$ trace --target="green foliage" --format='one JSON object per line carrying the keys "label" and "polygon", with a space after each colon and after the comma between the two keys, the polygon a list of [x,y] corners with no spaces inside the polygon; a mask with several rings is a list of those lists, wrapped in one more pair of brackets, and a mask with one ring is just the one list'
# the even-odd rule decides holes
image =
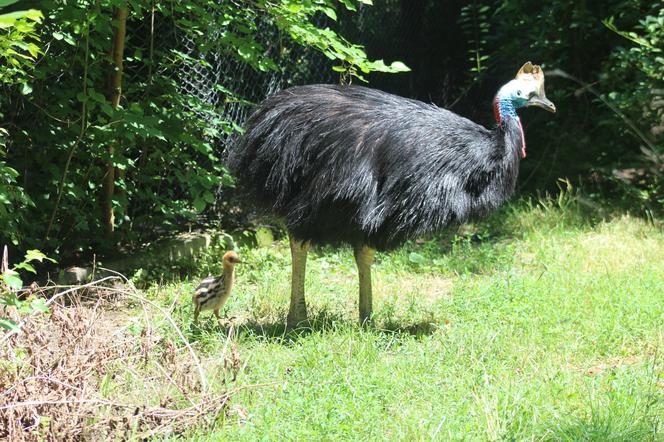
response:
{"label": "green foliage", "polygon": [[[39,41],[36,26],[43,18],[41,12],[34,10],[25,10],[0,15],[0,84],[12,86],[20,86],[20,93],[27,94],[32,90],[28,83],[30,72],[34,65],[36,58],[42,52],[34,41]],[[17,183],[19,172],[4,161],[7,155],[9,134],[7,129],[0,127],[0,221],[5,239],[15,244],[19,242],[19,228],[22,218],[22,210],[31,205],[31,200],[21,187]],[[0,9],[15,3],[15,0],[2,0],[0,4]],[[0,112],[0,118],[4,115]]]}
{"label": "green foliage", "polygon": [[[332,69],[346,75],[345,81],[350,81],[352,76],[366,82],[363,75],[373,71],[390,73],[405,72],[410,70],[406,65],[398,61],[386,66],[383,60],[370,61],[362,47],[350,43],[329,28],[321,29],[308,20],[317,13],[323,13],[335,22],[337,18],[333,2],[329,0],[305,1],[282,0],[281,2],[274,5],[267,3],[268,9],[275,18],[277,26],[288,32],[293,39],[302,45],[315,47],[331,60],[342,62]],[[356,3],[352,0],[347,0],[342,2],[348,10],[356,10]],[[372,4],[370,0],[363,0],[358,3]]]}
{"label": "green foliage", "polygon": [[[604,21],[605,26],[625,39],[613,51],[602,76],[606,84],[606,89],[612,91],[605,94],[605,99],[612,104],[629,119],[631,125],[621,127],[622,131],[631,135],[639,144],[642,155],[634,160],[629,165],[637,168],[632,177],[621,174],[625,190],[646,208],[656,213],[661,213],[664,203],[664,75],[664,7],[660,6],[640,20],[633,31],[628,32],[619,30],[613,17]],[[628,41],[633,43],[623,47],[623,43]]]}
{"label": "green foliage", "polygon": [[19,172],[4,161],[7,146],[6,141],[9,133],[4,129],[0,127],[0,222],[4,227],[5,240],[9,241],[16,245],[19,243],[19,235],[21,222],[23,218],[23,214],[22,210],[34,204],[33,203],[23,189],[17,183]]}
{"label": "green foliage", "polygon": [[[114,69],[110,53],[114,33],[113,10],[125,2],[102,0],[91,7],[88,1],[60,2],[41,0],[35,5],[48,13],[44,26],[30,34],[48,44],[49,51],[35,68],[28,97],[17,94],[0,97],[0,104],[11,109],[5,117],[12,126],[12,148],[0,170],[0,219],[7,218],[11,229],[2,229],[0,239],[70,255],[91,254],[94,249],[115,250],[119,244],[132,245],[197,222],[214,202],[217,189],[234,184],[222,162],[223,145],[240,129],[236,124],[221,117],[224,109],[217,109],[183,89],[180,71],[209,69],[208,56],[226,57],[237,62],[237,76],[247,67],[259,72],[285,70],[293,46],[302,45],[320,51],[343,65],[345,73],[359,77],[370,71],[396,72],[408,69],[403,64],[369,60],[362,48],[345,40],[330,28],[313,24],[323,15],[334,21],[338,7],[351,10],[364,1],[346,0],[341,4],[329,0],[293,1],[220,2],[208,0],[192,2],[129,1],[121,101],[116,109],[110,104],[109,78]],[[115,214],[115,235],[106,237],[101,219],[102,187],[110,163],[115,169],[115,189],[111,200]],[[217,88],[226,103],[252,104],[233,87],[231,79],[220,78]],[[266,28],[279,37],[279,47],[265,47],[262,36]],[[199,56],[184,53],[181,48],[182,37],[191,42]],[[25,46],[30,54],[37,54],[34,46]],[[32,222],[19,223],[21,217]]]}
{"label": "green foliage", "polygon": [[[8,85],[21,85],[23,94],[28,94],[31,89],[28,84],[29,72],[32,68],[37,57],[43,52],[35,42],[40,40],[35,26],[43,20],[42,12],[32,9],[0,14],[0,65],[0,83]],[[0,9],[4,8],[17,2],[19,0],[2,0],[0,4]]]}
{"label": "green foliage", "polygon": [[[23,260],[19,263],[10,268],[2,269],[0,276],[0,305],[4,305],[10,307],[15,307],[20,315],[31,315],[37,313],[44,313],[49,310],[43,298],[33,298],[28,302],[17,297],[15,291],[20,290],[23,286],[23,281],[19,273],[20,270],[26,271],[36,274],[36,270],[32,262],[36,261],[40,262],[47,261],[55,263],[56,261],[48,257],[39,250],[28,250]],[[0,317],[0,328],[4,328],[8,330],[18,331],[18,325],[10,319]],[[4,255],[6,259],[7,250],[5,247]]]}
{"label": "green foliage", "polygon": [[[237,348],[241,367],[227,388],[242,390],[233,400],[243,411],[230,414],[212,433],[194,428],[184,438],[222,440],[297,439],[374,440],[425,440],[660,441],[664,408],[661,389],[664,336],[660,327],[664,306],[657,294],[663,291],[664,234],[662,230],[637,218],[620,216],[590,223],[576,208],[583,195],[570,189],[563,197],[548,197],[509,206],[501,213],[458,234],[460,246],[450,248],[444,237],[409,245],[390,254],[379,253],[373,269],[375,327],[364,328],[357,325],[357,275],[351,249],[311,251],[307,266],[306,290],[311,323],[292,332],[283,328],[289,300],[289,252],[287,242],[241,250],[245,266],[238,266],[235,289],[226,306],[227,325],[218,325],[213,317],[201,316],[200,330],[191,326],[190,294],[197,280],[154,287],[149,296],[165,307],[175,306],[172,314],[204,356],[207,373],[213,372],[225,347]],[[466,259],[473,252],[478,272],[459,272],[455,263]],[[502,260],[479,252],[486,244],[502,244]],[[425,269],[421,265],[436,260],[450,264]],[[163,320],[153,314],[154,328]],[[138,308],[134,315],[141,319],[145,314]],[[232,342],[227,341],[232,324]]]}
{"label": "green foliage", "polygon": [[473,2],[462,7],[460,13],[459,22],[467,37],[470,48],[468,52],[471,72],[478,76],[484,72],[487,68],[486,64],[491,56],[487,52],[487,47],[490,28],[490,23],[488,14],[491,8],[487,5],[480,2]]}
{"label": "green foliage", "polygon": [[660,4],[646,1],[629,1],[619,0],[582,2],[571,5],[566,1],[535,2],[517,1],[501,1],[499,7],[487,16],[492,33],[486,38],[485,51],[497,68],[489,74],[496,78],[510,78],[521,61],[532,60],[542,64],[547,75],[547,93],[559,110],[554,120],[535,112],[524,111],[524,121],[528,121],[526,132],[529,157],[521,165],[521,188],[555,191],[557,178],[562,177],[581,182],[608,196],[626,196],[627,204],[641,212],[646,209],[657,215],[662,210],[662,119],[664,112],[662,105],[662,72],[664,68],[662,54],[662,8]]}

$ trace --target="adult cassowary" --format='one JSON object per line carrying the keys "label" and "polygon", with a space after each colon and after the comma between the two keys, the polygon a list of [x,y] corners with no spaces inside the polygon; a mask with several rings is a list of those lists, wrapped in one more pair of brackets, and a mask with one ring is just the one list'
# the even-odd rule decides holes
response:
{"label": "adult cassowary", "polygon": [[515,78],[500,88],[493,102],[497,126],[492,131],[443,108],[360,86],[314,85],[295,87],[279,92],[262,102],[248,120],[245,133],[230,150],[229,164],[232,171],[257,205],[283,219],[289,234],[292,259],[291,301],[287,321],[292,326],[307,318],[304,290],[306,258],[309,245],[347,243],[353,246],[359,275],[359,310],[361,323],[370,319],[372,306],[371,267],[375,250],[390,250],[406,240],[437,231],[447,226],[483,216],[500,206],[514,192],[520,159],[526,155],[523,129],[516,109],[526,106],[537,106],[555,113],[555,105],[545,97],[543,71],[529,62],[520,69]]}

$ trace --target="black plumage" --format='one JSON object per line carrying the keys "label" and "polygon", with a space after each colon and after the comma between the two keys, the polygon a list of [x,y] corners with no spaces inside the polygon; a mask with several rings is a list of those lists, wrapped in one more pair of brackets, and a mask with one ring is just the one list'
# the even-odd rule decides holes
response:
{"label": "black plumage", "polygon": [[439,230],[448,225],[479,217],[496,208],[512,194],[517,180],[521,134],[517,119],[507,117],[496,130],[489,130],[445,109],[360,86],[311,85],[287,89],[265,100],[249,119],[245,134],[231,153],[230,162],[232,170],[261,206],[283,218],[289,231],[297,238],[321,244],[363,243],[379,250],[394,248],[405,240]]}
{"label": "black plumage", "polygon": [[222,275],[216,276],[209,276],[201,281],[198,287],[196,288],[192,297],[192,302],[194,306],[194,322],[197,322],[200,311],[213,310],[215,316],[219,319],[219,315],[220,309],[224,306],[231,294],[234,283],[234,266],[242,262],[236,252],[232,251],[228,251],[222,256],[223,270]]}
{"label": "black plumage", "polygon": [[371,316],[371,267],[374,250],[390,250],[407,239],[419,237],[450,225],[478,218],[497,208],[515,191],[520,157],[525,157],[525,143],[522,126],[515,109],[526,106],[539,106],[555,113],[555,106],[545,97],[543,72],[529,61],[520,70],[515,78],[500,89],[493,103],[497,124],[492,131],[440,107],[359,86],[311,85],[291,88],[277,93],[260,104],[248,120],[245,133],[229,151],[229,166],[255,205],[283,219],[289,233],[293,263],[289,324],[305,319],[304,276],[308,244],[348,244],[354,246],[360,281],[360,317],[363,322]]}
{"label": "black plumage", "polygon": [[227,287],[225,275],[221,275],[216,277],[210,276],[202,280],[197,288],[195,289],[193,297],[195,303],[200,305],[200,310],[205,310],[217,305],[220,299],[227,291]]}

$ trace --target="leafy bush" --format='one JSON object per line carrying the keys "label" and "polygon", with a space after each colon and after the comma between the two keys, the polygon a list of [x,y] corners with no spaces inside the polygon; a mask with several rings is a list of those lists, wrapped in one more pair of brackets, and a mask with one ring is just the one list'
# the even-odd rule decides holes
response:
{"label": "leafy bush", "polygon": [[[260,72],[284,70],[290,47],[302,45],[315,49],[337,64],[344,75],[359,77],[370,71],[399,72],[407,69],[403,64],[369,60],[362,48],[345,40],[324,24],[335,20],[337,7],[353,11],[359,3],[371,4],[369,0],[345,0],[340,4],[331,0],[295,1],[218,2],[209,0],[190,2],[166,2],[101,0],[91,9],[88,1],[58,2],[42,0],[35,3],[49,13],[45,25],[40,28],[39,37],[48,49],[34,70],[34,78],[22,92],[0,96],[0,105],[12,110],[4,117],[12,128],[12,146],[0,174],[3,203],[10,200],[13,208],[0,214],[14,213],[11,228],[0,232],[0,242],[12,239],[23,248],[36,247],[66,256],[116,251],[121,247],[130,246],[198,222],[201,214],[215,202],[217,189],[233,185],[221,159],[226,141],[240,129],[234,121],[223,118],[223,109],[215,108],[184,89],[180,72],[186,67],[194,71],[208,69],[210,57],[227,57],[239,68],[230,75],[242,75],[245,69]],[[251,103],[222,76],[216,86],[225,103]],[[265,46],[262,33],[267,29],[279,38],[279,45]],[[192,44],[197,57],[182,51],[183,36]],[[20,170],[24,192],[14,186]],[[17,223],[19,217],[32,220],[28,223]]]}
{"label": "leafy bush", "polygon": [[[30,76],[29,72],[33,68],[35,59],[42,52],[35,41],[39,41],[36,25],[42,21],[43,15],[39,10],[32,9],[0,14],[0,61],[2,65],[0,72],[0,83],[11,85],[22,85],[22,93],[28,93],[30,89],[28,82]],[[0,9],[13,4],[19,0],[1,0]]]}
{"label": "leafy bush", "polygon": [[[15,292],[23,287],[23,281],[20,276],[19,271],[21,270],[36,273],[36,269],[31,263],[35,261],[43,262],[44,260],[54,262],[54,260],[48,257],[38,250],[29,250],[24,257],[23,261],[10,268],[8,261],[7,248],[4,247],[2,263],[0,270],[0,305],[16,308],[19,314],[23,315],[37,313],[45,313],[48,308],[43,298],[34,298],[29,301],[19,299]],[[14,331],[18,331],[18,326],[15,322],[8,318],[0,317],[0,328],[3,328]]]}
{"label": "leafy bush", "polygon": [[[28,82],[36,57],[42,52],[35,42],[39,40],[35,26],[42,21],[42,14],[37,9],[0,14],[0,83],[9,86],[20,86],[21,93],[29,93],[30,89]],[[7,155],[9,132],[4,128],[0,127],[0,224],[7,241],[17,244],[19,237],[19,226],[22,216],[22,210],[30,205],[31,201],[17,181],[19,174],[15,168],[9,166],[5,160]],[[17,0],[1,0],[0,8],[15,4]],[[0,119],[4,116],[0,111]]]}
{"label": "leafy bush", "polygon": [[620,31],[612,17],[604,22],[607,27],[624,38],[623,44],[615,48],[604,70],[602,78],[611,92],[605,94],[605,99],[616,107],[625,117],[626,123],[617,128],[630,135],[640,148],[641,156],[631,155],[623,167],[632,166],[629,168],[615,171],[614,176],[622,183],[627,184],[623,188],[638,201],[642,202],[645,207],[656,212],[662,212],[664,204],[664,7],[660,6],[652,9],[651,13],[641,19],[633,32]]}

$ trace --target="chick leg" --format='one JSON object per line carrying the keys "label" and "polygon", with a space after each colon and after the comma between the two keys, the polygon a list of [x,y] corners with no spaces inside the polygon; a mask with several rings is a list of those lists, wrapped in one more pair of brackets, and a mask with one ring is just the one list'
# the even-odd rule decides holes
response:
{"label": "chick leg", "polygon": [[197,304],[195,307],[194,314],[194,323],[197,323],[198,321],[198,317],[200,313],[200,305]]}
{"label": "chick leg", "polygon": [[354,254],[358,270],[359,280],[359,308],[360,324],[368,323],[371,319],[372,311],[372,296],[371,273],[371,268],[374,258],[375,250],[365,245],[357,245],[354,249]]}
{"label": "chick leg", "polygon": [[291,288],[291,296],[289,312],[287,318],[287,327],[293,327],[307,319],[307,313],[304,288],[306,267],[306,260],[309,247],[309,243],[298,240],[289,234],[292,261]]}

